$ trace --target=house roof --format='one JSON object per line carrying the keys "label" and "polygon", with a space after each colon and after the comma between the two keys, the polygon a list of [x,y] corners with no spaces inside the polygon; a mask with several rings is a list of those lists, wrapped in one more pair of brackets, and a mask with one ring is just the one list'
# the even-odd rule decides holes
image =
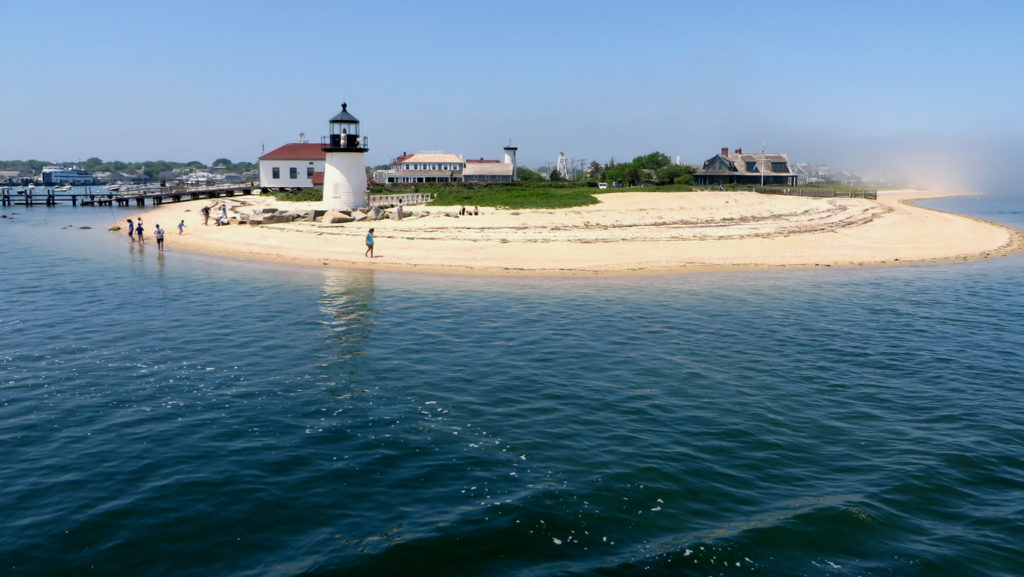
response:
{"label": "house roof", "polygon": [[481,176],[485,175],[504,176],[512,176],[513,172],[513,165],[509,163],[472,162],[467,164],[463,172],[464,176]]}
{"label": "house roof", "polygon": [[342,111],[338,113],[338,114],[331,118],[331,122],[354,123],[360,123],[354,116],[347,112],[347,103],[342,103]]}
{"label": "house roof", "polygon": [[[717,158],[721,158],[728,167],[728,170],[702,168],[697,170],[697,174],[713,175],[724,174],[758,176],[762,174],[775,176],[795,174],[789,164],[788,156],[784,153],[746,153],[735,152],[728,154],[718,154],[704,163],[705,168]],[[786,166],[786,172],[772,172],[772,164],[776,162],[784,162]],[[747,170],[748,163],[753,163],[754,170]]]}
{"label": "house roof", "polygon": [[459,155],[436,152],[420,152],[412,155],[405,159],[402,163],[457,163],[464,164],[465,162]]}
{"label": "house roof", "polygon": [[259,160],[325,160],[326,154],[323,150],[323,144],[305,143],[288,143],[259,157]]}

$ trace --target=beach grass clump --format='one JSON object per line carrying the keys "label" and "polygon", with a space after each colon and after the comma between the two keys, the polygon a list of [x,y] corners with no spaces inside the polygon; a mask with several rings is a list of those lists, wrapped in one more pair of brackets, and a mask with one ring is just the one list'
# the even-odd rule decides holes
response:
{"label": "beach grass clump", "polygon": [[487,206],[511,209],[561,209],[595,204],[599,201],[593,196],[594,190],[576,186],[556,186],[533,183],[517,183],[510,185],[464,186],[416,186],[416,192],[427,192],[435,194],[434,205],[447,206],[452,205]]}
{"label": "beach grass clump", "polygon": [[260,194],[274,197],[276,200],[286,202],[307,202],[312,201],[317,202],[323,200],[323,191],[315,188],[306,188],[293,191],[265,191]]}

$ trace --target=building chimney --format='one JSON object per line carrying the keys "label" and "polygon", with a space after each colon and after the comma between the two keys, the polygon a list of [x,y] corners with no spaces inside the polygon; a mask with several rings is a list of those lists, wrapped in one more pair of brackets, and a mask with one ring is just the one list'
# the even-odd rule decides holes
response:
{"label": "building chimney", "polygon": [[721,156],[728,156],[728,147],[722,147],[721,150]]}
{"label": "building chimney", "polygon": [[742,149],[740,148],[736,148],[735,151],[736,154],[742,154]]}

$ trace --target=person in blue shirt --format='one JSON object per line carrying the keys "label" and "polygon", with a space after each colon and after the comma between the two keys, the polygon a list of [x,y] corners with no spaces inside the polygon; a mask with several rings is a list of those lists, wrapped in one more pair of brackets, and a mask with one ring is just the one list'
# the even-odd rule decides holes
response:
{"label": "person in blue shirt", "polygon": [[132,220],[133,219],[127,219],[128,225],[128,234],[130,239],[133,243],[135,242],[134,233],[134,224]]}
{"label": "person in blue shirt", "polygon": [[367,250],[363,255],[373,259],[374,240],[373,235],[375,229],[371,228],[366,236],[366,242]]}

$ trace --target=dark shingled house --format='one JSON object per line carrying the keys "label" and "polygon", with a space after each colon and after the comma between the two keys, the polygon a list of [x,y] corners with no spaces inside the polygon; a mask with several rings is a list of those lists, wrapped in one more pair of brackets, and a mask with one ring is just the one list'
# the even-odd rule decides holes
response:
{"label": "dark shingled house", "polygon": [[704,162],[703,167],[695,172],[695,183],[699,186],[722,186],[730,184],[753,186],[760,186],[762,182],[766,186],[797,186],[798,175],[792,171],[786,153],[761,153],[745,154],[740,148],[729,154],[728,148],[722,148],[721,153]]}

